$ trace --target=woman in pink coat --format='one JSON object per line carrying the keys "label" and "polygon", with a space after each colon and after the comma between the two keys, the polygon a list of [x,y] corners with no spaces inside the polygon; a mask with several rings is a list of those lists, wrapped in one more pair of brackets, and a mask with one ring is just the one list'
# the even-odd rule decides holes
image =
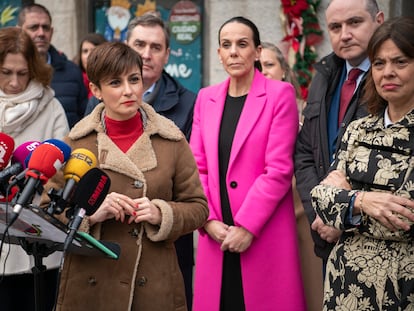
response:
{"label": "woman in pink coat", "polygon": [[194,311],[237,311],[241,310],[254,311],[270,310],[299,311],[306,310],[300,270],[291,184],[293,169],[292,157],[298,126],[298,116],[294,88],[288,83],[267,79],[259,72],[260,64],[259,59],[261,50],[259,34],[256,26],[249,20],[243,17],[234,17],[223,24],[219,31],[219,58],[229,76],[223,83],[200,90],[196,103],[190,144],[196,159],[202,182],[209,202],[210,216],[199,236],[195,276]]}

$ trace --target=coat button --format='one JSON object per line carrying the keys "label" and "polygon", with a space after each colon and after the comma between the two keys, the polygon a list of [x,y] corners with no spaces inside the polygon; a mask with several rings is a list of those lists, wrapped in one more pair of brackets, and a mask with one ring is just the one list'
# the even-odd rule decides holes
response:
{"label": "coat button", "polygon": [[144,184],[143,183],[143,182],[139,180],[135,180],[134,183],[134,187],[137,188],[142,188]]}
{"label": "coat button", "polygon": [[139,234],[139,232],[137,228],[134,228],[128,232],[132,237],[137,238]]}
{"label": "coat button", "polygon": [[147,278],[144,276],[142,276],[138,281],[138,286],[143,287],[147,282]]}
{"label": "coat button", "polygon": [[236,181],[232,181],[231,183],[230,181],[230,187],[234,189],[235,187],[236,189],[238,185]]}
{"label": "coat button", "polygon": [[89,285],[92,286],[96,286],[97,282],[96,278],[94,277],[89,277],[88,282]]}

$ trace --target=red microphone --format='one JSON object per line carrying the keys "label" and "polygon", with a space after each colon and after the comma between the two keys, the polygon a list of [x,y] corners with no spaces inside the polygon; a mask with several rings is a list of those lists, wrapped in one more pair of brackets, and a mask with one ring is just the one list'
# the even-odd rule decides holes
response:
{"label": "red microphone", "polygon": [[49,178],[53,176],[62,166],[64,161],[64,156],[59,148],[51,144],[40,144],[32,153],[28,165],[28,169],[26,173],[26,181],[23,190],[17,194],[17,198],[16,203],[13,208],[13,215],[9,226],[16,220],[21,211],[21,209],[32,201],[33,197],[36,193],[41,194],[43,188],[43,184],[45,184]]}
{"label": "red microphone", "polygon": [[4,169],[8,164],[13,152],[15,144],[14,139],[10,136],[4,133],[0,133],[0,170]]}
{"label": "red microphone", "polygon": [[34,150],[28,163],[28,170],[25,176],[39,177],[40,179],[44,179],[44,183],[51,177],[63,166],[64,160],[64,156],[60,149],[56,146],[51,144],[41,144]]}

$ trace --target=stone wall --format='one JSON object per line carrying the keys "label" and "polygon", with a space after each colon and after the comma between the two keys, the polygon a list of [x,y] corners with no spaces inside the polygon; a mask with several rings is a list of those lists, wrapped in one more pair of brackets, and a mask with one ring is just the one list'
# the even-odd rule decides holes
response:
{"label": "stone wall", "polygon": [[[233,16],[242,15],[252,20],[258,27],[263,41],[278,42],[282,39],[285,34],[282,26],[281,19],[280,0],[205,0],[204,17],[203,42],[203,85],[208,85],[219,82],[226,78],[226,74],[218,60],[217,54],[218,40],[217,35],[219,27],[225,21]],[[50,10],[53,19],[54,33],[52,40],[53,45],[67,54],[68,58],[73,58],[77,52],[80,39],[87,31],[88,20],[87,19],[88,0],[68,0],[64,1],[44,0],[37,0],[36,2],[44,5]],[[324,41],[317,48],[318,55],[322,56],[330,52],[331,49],[326,31],[324,12],[330,0],[322,0],[320,6],[318,14],[320,24],[324,32]],[[391,0],[378,0],[381,9],[388,15]]]}
{"label": "stone wall", "polygon": [[52,44],[59,50],[63,52],[71,59],[76,55],[80,39],[87,30],[87,18],[85,6],[89,0],[67,0],[63,1],[43,0],[36,0],[35,2],[43,5],[48,8],[52,16],[52,25],[54,29],[52,40]]}
{"label": "stone wall", "polygon": [[[204,44],[204,69],[203,76],[204,85],[214,84],[223,80],[227,76],[218,60],[217,52],[218,44],[217,34],[219,28],[222,23],[233,16],[242,15],[252,20],[257,26],[260,32],[261,40],[277,43],[283,38],[285,34],[281,22],[280,0],[231,0],[227,1],[215,0],[206,1]],[[324,13],[329,3],[329,0],[322,0],[318,12],[319,22],[324,33],[324,41],[316,47],[317,52],[319,57],[328,54],[331,50],[328,35],[326,31],[326,26]],[[384,11],[387,18],[391,0],[378,0],[379,8]]]}

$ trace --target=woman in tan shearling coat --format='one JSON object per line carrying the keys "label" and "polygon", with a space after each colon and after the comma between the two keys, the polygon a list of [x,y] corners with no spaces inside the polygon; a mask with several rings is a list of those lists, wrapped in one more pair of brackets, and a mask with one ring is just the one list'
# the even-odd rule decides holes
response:
{"label": "woman in tan shearling coat", "polygon": [[88,58],[88,74],[94,95],[103,102],[73,128],[66,140],[72,148],[87,148],[95,154],[98,160],[98,167],[107,173],[111,180],[110,192],[98,210],[82,223],[82,230],[88,231],[98,239],[115,242],[121,246],[120,258],[115,260],[69,254],[65,261],[61,279],[57,310],[146,310],[150,311],[187,310],[182,276],[179,268],[173,243],[179,236],[201,227],[207,219],[208,213],[206,199],[199,180],[198,171],[191,151],[185,138],[173,122],[159,115],[148,105],[141,102],[143,89],[142,82],[142,61],[137,53],[122,43],[106,43],[95,48]]}

